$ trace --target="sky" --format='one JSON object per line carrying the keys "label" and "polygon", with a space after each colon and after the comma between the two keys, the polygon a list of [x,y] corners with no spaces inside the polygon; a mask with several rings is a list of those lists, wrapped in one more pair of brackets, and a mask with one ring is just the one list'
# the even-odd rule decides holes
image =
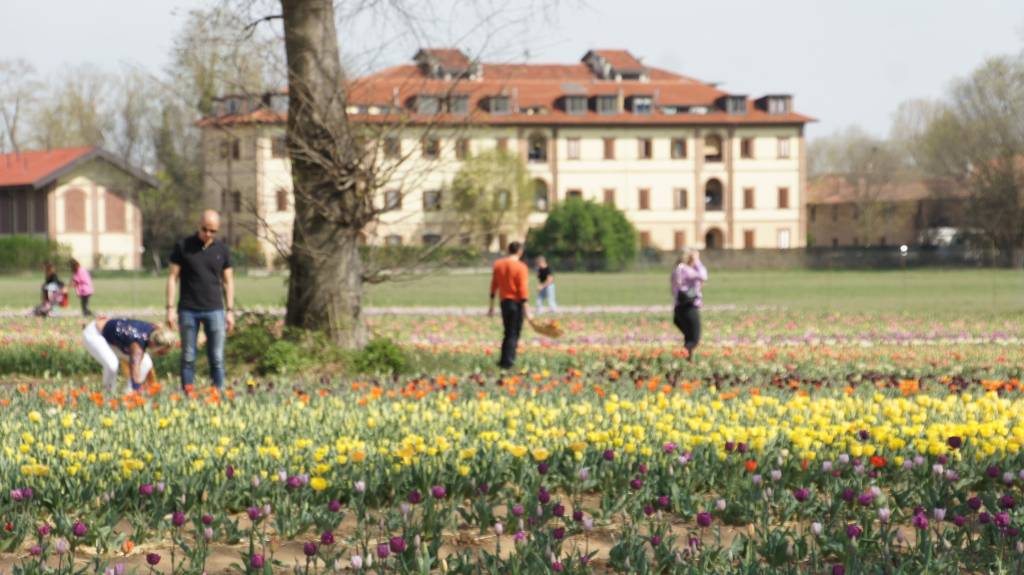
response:
{"label": "sky", "polygon": [[[408,26],[395,27],[389,14],[379,14],[339,27],[343,49],[365,54],[372,49],[374,66],[407,62],[419,44],[454,45],[499,61],[576,62],[591,48],[626,48],[648,64],[721,85],[721,89],[755,97],[767,93],[793,93],[795,110],[819,119],[807,129],[811,139],[856,124],[881,137],[887,133],[893,111],[904,99],[941,97],[956,78],[964,77],[988,57],[1024,51],[1024,2],[1017,0],[657,0],[434,0],[407,0],[418,14],[412,34]],[[65,68],[89,64],[112,70],[128,63],[156,71],[166,66],[172,41],[189,10],[209,6],[212,0],[1,0],[5,6],[0,25],[0,59],[24,58],[51,81]],[[502,7],[496,17],[491,8]]]}

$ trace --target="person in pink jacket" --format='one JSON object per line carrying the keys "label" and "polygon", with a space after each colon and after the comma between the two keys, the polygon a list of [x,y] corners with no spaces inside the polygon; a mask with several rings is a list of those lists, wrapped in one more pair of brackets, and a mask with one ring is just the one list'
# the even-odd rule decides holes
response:
{"label": "person in pink jacket", "polygon": [[683,251],[678,260],[676,266],[671,275],[671,288],[675,306],[673,321],[676,326],[683,334],[689,361],[693,361],[695,349],[699,343],[701,335],[701,328],[700,309],[703,303],[702,294],[702,284],[708,280],[708,272],[700,260],[699,252],[695,249],[690,248]]}
{"label": "person in pink jacket", "polygon": [[91,275],[77,260],[71,258],[70,263],[71,270],[73,274],[71,281],[81,302],[83,316],[89,317],[93,315],[89,307],[89,300],[94,291]]}

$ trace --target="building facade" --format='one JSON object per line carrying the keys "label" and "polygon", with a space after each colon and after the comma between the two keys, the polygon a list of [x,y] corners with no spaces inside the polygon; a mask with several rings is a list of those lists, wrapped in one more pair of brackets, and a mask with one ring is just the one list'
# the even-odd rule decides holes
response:
{"label": "building facade", "polygon": [[[552,205],[573,197],[611,204],[624,211],[638,230],[643,247],[674,251],[686,246],[709,248],[793,248],[805,246],[806,167],[804,125],[813,119],[794,112],[790,95],[772,94],[755,99],[725,92],[700,81],[646,65],[625,50],[593,50],[579,64],[477,64],[455,49],[425,49],[417,53],[412,64],[393,67],[354,81],[348,90],[347,111],[351,120],[401,128],[379,133],[382,156],[399,164],[380,191],[381,201],[390,208],[366,234],[367,242],[392,245],[436,242],[443,232],[440,213],[445,189],[468,156],[496,147],[522,156],[534,187],[534,211],[528,225],[539,226]],[[217,115],[201,120],[206,161],[205,202],[226,212],[236,243],[243,232],[257,234],[269,258],[289,244],[293,201],[288,155],[284,138],[288,94],[275,92],[256,99],[231,95],[220,100]],[[494,249],[526,230],[496,230]]]}
{"label": "building facade", "polygon": [[138,192],[145,187],[156,187],[156,183],[150,176],[127,166],[114,156],[98,148],[82,147],[0,155],[0,235],[36,235],[69,246],[72,256],[86,266],[99,269],[139,269],[142,264],[142,215],[137,202]]}

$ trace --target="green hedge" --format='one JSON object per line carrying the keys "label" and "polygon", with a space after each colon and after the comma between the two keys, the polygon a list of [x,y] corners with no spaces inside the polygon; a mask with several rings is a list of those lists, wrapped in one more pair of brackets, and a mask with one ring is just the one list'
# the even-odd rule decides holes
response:
{"label": "green hedge", "polygon": [[38,271],[41,275],[43,266],[46,262],[52,262],[61,270],[67,270],[67,262],[71,256],[70,247],[36,236],[14,235],[12,236],[0,236],[0,273],[9,273],[31,271]]}

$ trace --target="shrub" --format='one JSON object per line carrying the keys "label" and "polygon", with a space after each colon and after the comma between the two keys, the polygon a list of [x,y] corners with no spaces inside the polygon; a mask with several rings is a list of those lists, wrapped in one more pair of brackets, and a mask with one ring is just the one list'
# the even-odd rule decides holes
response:
{"label": "shrub", "polygon": [[51,262],[57,265],[58,269],[63,270],[67,269],[67,262],[72,255],[69,247],[43,238],[24,235],[14,235],[0,238],[0,273],[6,273],[26,271],[38,271],[41,275],[43,263]]}
{"label": "shrub", "polygon": [[260,357],[256,365],[257,374],[265,375],[269,374],[278,375],[298,372],[311,365],[312,358],[305,348],[299,343],[284,339],[273,341]]}
{"label": "shrub", "polygon": [[408,372],[410,367],[410,358],[405,350],[388,338],[374,338],[363,349],[355,353],[352,360],[353,366],[357,372],[367,374],[377,374],[396,375]]}
{"label": "shrub", "polygon": [[552,210],[542,228],[531,231],[526,244],[531,254],[544,254],[558,269],[584,269],[590,271],[620,271],[633,261],[637,253],[637,232],[622,212],[610,206],[573,198],[561,203]]}

